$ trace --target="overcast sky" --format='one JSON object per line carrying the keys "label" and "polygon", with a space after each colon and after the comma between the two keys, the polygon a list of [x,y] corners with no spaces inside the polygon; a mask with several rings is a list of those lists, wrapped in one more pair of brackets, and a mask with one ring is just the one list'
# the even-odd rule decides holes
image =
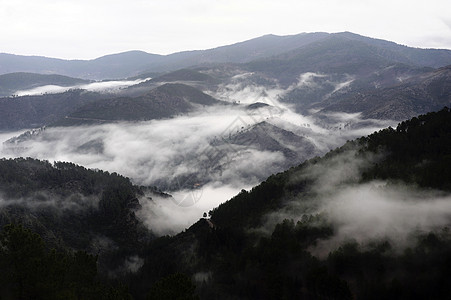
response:
{"label": "overcast sky", "polygon": [[451,0],[410,1],[400,0],[270,0],[66,0],[0,0],[0,52],[27,55],[38,55],[70,59],[92,59],[103,55],[131,50],[142,50],[150,53],[167,54],[185,50],[206,49],[234,43],[267,34],[284,35],[319,31],[332,32],[349,31],[372,37],[385,39],[410,46],[451,49]]}

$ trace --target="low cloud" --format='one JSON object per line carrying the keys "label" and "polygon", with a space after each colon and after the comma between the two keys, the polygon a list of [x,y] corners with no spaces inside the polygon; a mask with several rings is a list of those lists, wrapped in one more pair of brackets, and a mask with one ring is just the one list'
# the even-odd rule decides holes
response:
{"label": "low cloud", "polygon": [[17,206],[24,207],[33,211],[36,211],[50,208],[61,213],[69,211],[74,212],[78,212],[98,208],[99,196],[85,196],[78,193],[74,193],[68,196],[63,196],[52,194],[46,191],[38,191],[27,197],[15,198],[8,197],[0,193],[0,207]]}
{"label": "low cloud", "polygon": [[373,240],[388,239],[398,249],[402,249],[408,246],[413,242],[410,238],[413,233],[433,231],[451,225],[451,196],[443,196],[440,192],[422,191],[412,186],[388,185],[384,182],[374,182],[366,184],[346,187],[340,190],[336,194],[325,199],[320,211],[324,213],[335,229],[333,238],[320,242],[312,252],[324,253],[323,249],[335,248],[347,240],[351,239],[363,244]]}
{"label": "low cloud", "polygon": [[[328,97],[332,93],[337,92],[347,87],[353,82],[354,78],[348,75],[340,76],[308,72],[299,75],[298,82],[286,88],[282,87],[276,82],[253,73],[245,73],[233,76],[227,83],[220,85],[216,91],[208,93],[213,96],[224,101],[242,103],[240,104],[265,103],[274,109],[263,108],[256,113],[266,112],[262,114],[268,117],[268,121],[277,126],[307,138],[321,151],[317,154],[323,154],[332,149],[343,144],[348,140],[373,133],[373,132],[389,126],[395,126],[397,122],[390,120],[362,119],[361,113],[346,113],[342,112],[324,113],[314,112],[308,115],[304,115],[297,112],[293,104],[282,101],[285,96],[294,90],[326,89],[330,87],[330,93],[323,96]],[[261,85],[262,80],[267,82]]]}
{"label": "low cloud", "polygon": [[386,240],[390,241],[396,250],[401,251],[415,242],[414,234],[442,229],[447,226],[451,226],[451,196],[439,191],[422,190],[414,186],[377,181],[360,184],[362,173],[383,158],[383,154],[376,155],[371,153],[356,155],[358,149],[350,149],[304,168],[290,177],[290,184],[297,184],[304,181],[310,182],[305,193],[287,200],[286,208],[266,215],[266,225],[257,231],[266,234],[270,234],[276,224],[281,222],[285,219],[292,219],[296,222],[301,220],[304,215],[315,215],[320,214],[328,224],[332,226],[334,230],[333,237],[320,241],[309,250],[314,254],[323,257],[347,241],[356,241],[363,245],[375,241]]}
{"label": "low cloud", "polygon": [[70,86],[46,85],[27,90],[22,90],[15,92],[15,95],[19,96],[32,95],[53,94],[62,93],[74,89],[82,89],[95,92],[108,93],[113,93],[130,86],[138,84],[145,81],[149,80],[150,78],[142,79],[130,81],[131,80],[107,81],[102,81],[85,84]]}
{"label": "low cloud", "polygon": [[[289,105],[280,101],[281,95],[287,92],[273,82],[262,85],[255,82],[265,80],[250,73],[236,76],[227,84],[212,94],[218,98],[232,102],[240,101],[242,105],[203,108],[196,112],[170,119],[141,122],[124,122],[91,126],[47,128],[32,138],[15,145],[5,144],[0,154],[6,157],[24,156],[55,161],[69,161],[89,168],[100,169],[121,174],[130,178],[135,184],[159,187],[174,195],[173,201],[166,199],[156,199],[143,205],[147,213],[153,210],[159,214],[150,221],[142,215],[153,231],[163,234],[174,232],[187,227],[195,221],[206,211],[229,199],[242,189],[252,187],[290,163],[282,152],[269,150],[251,143],[234,144],[234,137],[242,133],[263,121],[291,132],[305,139],[306,143],[311,143],[316,146],[306,157],[321,155],[351,139],[365,135],[386,126],[387,122],[372,120],[362,120],[359,114],[303,115],[299,114]],[[200,200],[194,202],[191,209],[181,204],[194,193],[198,193],[200,186],[202,192]],[[246,109],[244,103],[250,104],[260,102],[271,105],[254,110]],[[303,146],[295,150],[292,145],[280,143],[292,151],[304,151]],[[0,136],[5,140],[9,135]],[[162,215],[167,221],[161,220]]]}
{"label": "low cloud", "polygon": [[133,256],[126,257],[124,260],[123,264],[121,265],[117,268],[115,270],[109,271],[109,275],[112,279],[121,275],[125,275],[131,273],[136,273],[144,264],[144,259],[140,257],[137,255],[131,255]]}
{"label": "low cloud", "polygon": [[299,76],[298,81],[295,86],[290,87],[293,88],[314,88],[318,86],[319,85],[316,81],[315,83],[315,78],[323,78],[327,77],[326,75],[317,73],[309,72],[307,72],[300,75]]}
{"label": "low cloud", "polygon": [[[203,216],[204,212],[208,213],[211,209],[215,207],[236,195],[238,190],[243,188],[243,186],[226,185],[217,182],[211,183],[203,187],[196,190],[181,190],[173,194],[173,198],[163,197],[159,197],[154,195],[140,199],[142,209],[136,213],[138,218],[142,219],[147,226],[157,235],[170,235],[175,234],[189,227]],[[251,186],[244,186],[245,189]]]}

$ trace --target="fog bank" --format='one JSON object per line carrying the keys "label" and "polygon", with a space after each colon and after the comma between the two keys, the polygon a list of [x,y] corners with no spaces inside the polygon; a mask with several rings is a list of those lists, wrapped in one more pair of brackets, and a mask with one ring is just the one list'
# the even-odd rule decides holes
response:
{"label": "fog bank", "polygon": [[20,90],[14,93],[18,96],[50,94],[64,93],[69,90],[78,89],[89,90],[87,91],[106,93],[113,93],[130,86],[135,85],[140,83],[152,79],[150,78],[145,78],[147,79],[129,80],[101,81],[71,86],[67,86],[49,85],[41,86],[27,90]]}

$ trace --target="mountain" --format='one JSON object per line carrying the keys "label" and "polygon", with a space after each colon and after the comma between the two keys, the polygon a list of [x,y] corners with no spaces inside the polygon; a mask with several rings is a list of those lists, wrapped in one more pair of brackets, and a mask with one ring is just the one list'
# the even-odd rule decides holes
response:
{"label": "mountain", "polygon": [[[273,175],[251,190],[242,192],[210,212],[211,218],[201,219],[187,230],[171,238],[165,237],[156,240],[150,244],[145,262],[137,276],[130,280],[131,288],[138,296],[150,282],[156,282],[176,272],[188,273],[197,284],[196,292],[202,298],[274,299],[282,296],[288,298],[373,299],[422,299],[429,296],[440,299],[448,294],[451,239],[448,227],[451,222],[448,207],[450,199],[451,110],[446,108],[438,112],[426,114],[401,123],[395,129],[389,128],[347,143],[321,158],[315,158],[279,174]],[[438,216],[446,209],[440,222],[430,215],[431,210],[437,209]],[[431,217],[431,227],[418,220]],[[416,216],[402,215],[409,210]]]}
{"label": "mountain", "polygon": [[117,121],[134,121],[167,118],[191,111],[198,107],[208,106],[223,103],[193,87],[181,84],[165,84],[152,89],[146,88],[146,94],[135,97],[123,97],[121,93],[111,94],[92,92],[78,89],[56,94],[48,94],[32,96],[10,97],[0,98],[0,130],[12,130],[46,126],[51,125],[62,125],[66,126]]}
{"label": "mountain", "polygon": [[199,72],[195,70],[187,69],[182,69],[180,70],[179,70],[162,75],[150,80],[149,82],[164,82],[185,81],[214,81],[214,78],[206,74]]}
{"label": "mountain", "polygon": [[146,65],[151,64],[161,59],[161,55],[151,54],[141,51],[129,51],[121,53],[103,56],[93,60],[84,62],[85,65],[81,64],[79,67],[82,72],[82,78],[104,79],[119,79],[136,75],[146,69]]}
{"label": "mountain", "polygon": [[438,68],[449,64],[449,51],[444,49],[425,49],[409,47],[388,41],[366,37],[349,32],[343,32],[341,33],[337,33],[337,36],[344,37],[351,40],[357,40],[376,47],[379,49],[378,54],[388,59],[409,65],[424,67]]}
{"label": "mountain", "polygon": [[[298,35],[284,36],[268,35],[238,43],[206,50],[187,51],[166,55],[159,55],[151,54],[140,51],[132,51],[105,56],[92,60],[65,60],[31,56],[22,56],[7,54],[0,54],[0,74],[19,72],[29,72],[45,74],[57,74],[88,79],[104,79],[132,77],[147,72],[167,72],[187,67],[226,63],[247,63],[252,62],[251,67],[256,70],[271,67],[276,68],[271,72],[280,76],[280,72],[286,70],[290,76],[300,71],[299,67],[307,70],[313,63],[318,64],[324,58],[321,69],[344,71],[344,65],[332,65],[328,67],[328,59],[333,54],[346,57],[358,55],[348,63],[352,71],[363,71],[373,64],[386,60],[394,62],[399,62],[420,67],[441,67],[451,64],[451,50],[418,49],[401,46],[394,43],[369,38],[350,33],[303,33]],[[310,62],[305,59],[316,52],[319,54]],[[360,58],[370,59],[362,65],[356,61]],[[287,59],[298,61],[292,67]],[[349,47],[350,44],[354,48],[348,52],[343,46]],[[281,81],[288,80],[286,74]],[[301,59],[304,66],[298,66]]]}
{"label": "mountain", "polygon": [[449,92],[451,79],[449,66],[433,70],[421,70],[409,68],[404,65],[392,65],[367,77],[343,77],[324,74],[306,74],[303,82],[285,94],[280,100],[294,106],[297,111],[304,114],[308,114],[310,110],[316,110],[319,114],[342,113],[360,113],[363,118],[401,120],[451,105],[451,96]]}
{"label": "mountain", "polygon": [[312,106],[319,109],[324,112],[350,112],[348,113],[362,112],[363,116],[367,118],[400,120],[430,111],[433,111],[445,106],[451,106],[451,66],[449,66],[409,78],[396,85],[383,88],[375,88],[364,90],[350,91],[345,94],[341,94],[330,97],[324,101],[318,103]]}
{"label": "mountain", "polygon": [[131,95],[139,95],[147,93],[151,89],[155,88],[165,83],[176,83],[188,85],[203,91],[214,89],[214,87],[221,83],[221,79],[206,73],[201,70],[195,69],[182,69],[166,73],[150,74],[155,76],[148,76],[147,74],[143,74],[142,78],[147,78],[152,77],[151,79],[129,87],[125,92]]}
{"label": "mountain", "polygon": [[[267,89],[284,89],[279,100],[290,104],[301,114],[309,114],[312,109],[321,113],[340,112],[359,113],[365,118],[400,120],[449,105],[447,65],[451,64],[451,50],[442,50],[409,48],[391,42],[369,38],[346,32],[333,34],[315,33],[281,37],[271,35],[231,45],[203,51],[183,52],[164,56],[152,55],[137,51],[102,57],[91,61],[65,61],[27,57],[21,66],[40,67],[47,66],[42,73],[65,72],[66,68],[84,78],[97,73],[93,78],[105,77],[106,72],[113,77],[122,77],[146,71],[158,72],[176,70],[171,72],[161,73],[150,80],[113,94],[101,96],[88,93],[81,93],[68,103],[68,97],[74,97],[72,91],[58,95],[44,95],[33,98],[0,99],[3,123],[0,127],[4,130],[48,125],[58,120],[60,125],[73,125],[106,120],[143,120],[169,117],[192,110],[193,106],[180,99],[157,106],[155,98],[172,99],[165,93],[154,95],[150,92],[164,83],[185,84],[223,100],[232,102],[229,95],[239,88],[244,92],[257,86],[264,96]],[[0,81],[7,90],[55,83],[66,85],[81,80],[55,75],[44,75],[21,73],[1,75]],[[5,58],[5,63],[0,65],[5,68],[22,59],[18,56],[11,57],[0,54],[0,61]],[[94,105],[91,100],[100,99],[104,99]],[[195,68],[185,68],[194,65],[203,65]],[[442,65],[442,69],[432,69]],[[120,104],[121,109],[113,107]],[[66,115],[71,118],[63,120]],[[434,88],[443,92],[435,92]]]}
{"label": "mountain", "polygon": [[105,94],[83,91],[85,90],[71,90],[66,92],[58,94],[53,94],[30,96],[0,98],[0,126],[1,130],[12,130],[39,127],[51,124],[71,113],[79,107],[92,101],[106,97]]}
{"label": "mountain", "polygon": [[229,45],[206,50],[186,51],[176,53],[165,56],[162,61],[150,67],[154,70],[166,71],[194,66],[227,63],[245,63],[256,59],[268,57],[286,52],[321,39],[328,33],[300,33],[302,34],[285,36],[267,35],[249,40]]}
{"label": "mountain", "polygon": [[[232,134],[226,142],[230,148],[234,146],[252,148],[263,151],[273,151],[281,152],[284,156],[286,160],[281,166],[277,166],[282,170],[288,168],[293,165],[304,161],[307,157],[311,157],[317,150],[313,143],[307,139],[292,132],[283,129],[267,122],[263,121],[254,125],[247,129],[243,129],[233,135]],[[224,141],[219,141],[212,144],[217,147],[224,143]]]}
{"label": "mountain", "polygon": [[[261,222],[262,213],[284,204],[284,197],[292,193],[306,193],[302,196],[317,192],[307,185],[313,184],[312,176],[303,173],[316,165],[320,167],[317,171],[322,172],[327,176],[328,171],[332,172],[335,164],[341,167],[340,163],[346,164],[373,154],[382,154],[381,158],[371,161],[360,170],[362,176],[357,176],[353,174],[349,177],[344,174],[343,178],[334,178],[341,184],[348,180],[353,183],[363,183],[373,180],[386,180],[395,182],[400,179],[403,183],[415,184],[425,188],[433,188],[447,192],[451,191],[450,179],[451,173],[447,169],[450,163],[448,155],[451,151],[451,111],[448,107],[440,111],[419,116],[407,121],[402,122],[394,129],[390,127],[353,141],[349,141],[343,146],[331,151],[321,158],[316,157],[286,171],[269,177],[266,181],[249,192],[244,192],[232,200],[221,205],[212,213],[212,220],[219,226],[242,227],[255,226]],[[240,206],[241,213],[249,215],[245,218],[228,215],[229,210]],[[242,207],[247,207],[254,211],[244,211]],[[424,160],[425,164],[416,164]],[[247,202],[258,201],[252,204]],[[258,197],[265,194],[263,198]],[[345,154],[350,154],[348,158]]]}
{"label": "mountain", "polygon": [[208,106],[223,103],[219,101],[195,88],[184,84],[164,84],[151,90],[143,96],[135,97],[127,97],[109,98],[97,100],[80,107],[53,125],[62,125],[67,126],[84,124],[112,122],[115,121],[143,121],[157,119],[167,118],[192,111],[197,107]]}
{"label": "mountain", "polygon": [[445,50],[438,55],[436,51],[403,47],[392,43],[376,43],[374,39],[366,38],[351,34],[331,34],[323,39],[313,42],[294,50],[286,52],[276,56],[252,61],[247,64],[248,68],[253,71],[263,72],[278,79],[285,84],[291,84],[296,81],[299,75],[308,72],[327,74],[347,74],[361,77],[370,75],[377,71],[395,64],[403,64],[418,68],[444,66],[450,64],[450,52]]}
{"label": "mountain", "polygon": [[[209,153],[203,153],[195,158],[197,168],[180,176],[176,176],[170,180],[167,178],[161,178],[153,183],[164,190],[172,190],[176,187],[180,187],[180,183],[183,183],[183,187],[199,187],[210,182],[216,182],[224,179],[226,173],[232,173],[233,178],[240,178],[245,181],[258,181],[273,173],[279,172],[299,163],[321,152],[312,141],[305,137],[296,134],[265,121],[263,121],[245,128],[244,125],[236,131],[231,131],[223,136],[212,138],[209,145]],[[237,169],[234,164],[251,160],[255,160],[255,156],[262,156],[262,153],[275,155],[279,158],[257,174],[254,169]],[[261,159],[265,159],[264,154]],[[189,159],[185,156],[185,160]]]}
{"label": "mountain", "polygon": [[137,51],[132,51],[104,56],[93,60],[65,60],[33,56],[21,56],[2,53],[0,57],[0,74],[16,72],[30,72],[48,74],[59,74],[83,78],[96,79],[124,78],[134,76],[147,71],[156,72],[165,72],[202,64],[217,63],[236,63],[247,62],[253,59],[278,54],[295,48],[311,41],[316,40],[327,34],[321,33],[317,34],[303,34],[292,36],[281,36],[269,35],[243,42],[207,50],[186,51],[163,56]]}
{"label": "mountain", "polygon": [[10,73],[8,74],[0,75],[0,97],[8,96],[12,95],[18,91],[22,90],[26,90],[41,86],[49,85],[68,86],[68,87],[85,83],[89,83],[90,81],[58,75],[48,75],[29,73]]}
{"label": "mountain", "polygon": [[24,56],[0,53],[0,74],[19,72],[28,72],[44,74],[58,74],[86,79],[112,79],[129,77],[147,71],[142,68],[144,64],[153,62],[159,58],[159,55],[150,54],[140,51],[131,51],[122,53],[104,56],[93,60],[68,60],[58,59],[36,56]]}

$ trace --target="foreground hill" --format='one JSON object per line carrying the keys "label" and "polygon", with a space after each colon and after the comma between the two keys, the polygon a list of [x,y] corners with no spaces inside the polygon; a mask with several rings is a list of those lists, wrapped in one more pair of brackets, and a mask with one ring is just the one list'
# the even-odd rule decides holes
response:
{"label": "foreground hill", "polygon": [[[211,212],[211,219],[202,219],[186,231],[174,237],[158,239],[150,245],[145,263],[135,280],[131,281],[131,288],[138,296],[145,285],[176,272],[190,273],[197,284],[197,293],[203,298],[217,298],[272,299],[276,298],[387,299],[417,299],[446,297],[449,284],[451,237],[446,226],[451,224],[449,207],[451,151],[451,111],[447,108],[435,113],[430,113],[399,124],[396,129],[389,128],[346,144],[321,158],[315,158],[285,172],[274,175],[250,191],[243,191]],[[434,218],[430,213],[436,205],[442,222],[418,222],[426,217]],[[393,235],[390,225],[399,229],[398,234]],[[413,215],[405,218],[404,211],[412,211]],[[346,237],[346,232],[354,233]],[[380,208],[387,205],[387,210]]]}
{"label": "foreground hill", "polygon": [[57,162],[53,165],[48,162],[36,160],[30,158],[0,159],[0,189],[2,205],[0,211],[0,227],[12,223],[21,224],[40,234],[50,247],[84,251],[99,256],[99,267],[104,271],[124,268],[128,257],[138,254],[141,247],[153,236],[135,216],[134,212],[140,208],[138,197],[143,196],[143,191],[131,184],[129,180],[115,173],[111,174],[107,172],[89,170],[71,163]]}
{"label": "foreground hill", "polygon": [[[243,192],[209,212],[210,218],[204,218],[177,236],[154,239],[133,213],[140,209],[138,197],[143,196],[143,190],[130,184],[129,180],[119,175],[85,169],[70,163],[51,163],[28,159],[0,160],[1,223],[21,223],[39,233],[48,244],[65,249],[87,249],[88,253],[99,253],[100,273],[115,270],[116,278],[129,286],[130,293],[138,299],[176,295],[180,297],[260,299],[290,298],[373,299],[443,299],[448,295],[451,245],[451,236],[448,228],[451,224],[450,194],[451,190],[451,109],[445,108],[438,112],[426,114],[401,123],[395,129],[389,128],[347,143],[321,158],[314,158],[284,172],[273,175],[250,191]],[[86,253],[53,255],[43,251],[40,239],[19,226],[7,226],[0,235],[1,251],[0,263],[6,264],[5,256],[17,261],[48,261],[49,270],[21,268],[20,277],[0,278],[13,289],[20,278],[26,278],[27,290],[42,296],[35,287],[51,291],[66,284],[58,279],[53,286],[40,286],[42,278],[25,274],[61,274],[61,268],[53,269],[65,262],[69,276],[74,276],[72,260],[89,272],[83,275],[84,280],[68,277],[73,284],[81,284],[81,296],[95,287],[95,258]],[[15,240],[33,247],[27,249],[27,258],[17,260],[11,244]],[[127,266],[138,273],[126,273]],[[61,257],[60,264],[54,258]]]}

